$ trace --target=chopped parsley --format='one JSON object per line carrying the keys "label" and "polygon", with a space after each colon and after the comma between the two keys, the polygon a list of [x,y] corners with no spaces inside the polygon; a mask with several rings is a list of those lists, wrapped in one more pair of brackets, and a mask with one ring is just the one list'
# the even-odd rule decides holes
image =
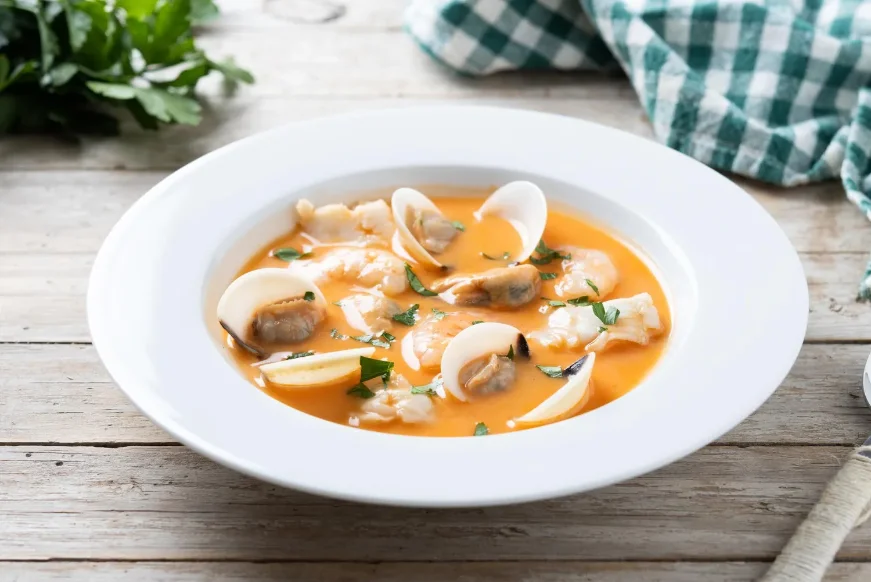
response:
{"label": "chopped parsley", "polygon": [[349,336],[339,333],[337,329],[333,328],[330,333],[331,338],[335,339],[344,340],[348,339],[350,337]]}
{"label": "chopped parsley", "polygon": [[551,300],[545,297],[541,297],[541,299],[547,302],[549,306],[554,307],[565,307],[566,303],[562,301],[558,300]]}
{"label": "chopped parsley", "polygon": [[332,302],[332,304],[341,307],[343,307],[343,305],[341,301],[334,301],[336,302]]}
{"label": "chopped parsley", "polygon": [[601,326],[598,328],[598,332],[601,333],[605,332],[609,329],[607,327]]}
{"label": "chopped parsley", "polygon": [[593,281],[586,277],[585,281],[587,284],[596,294],[598,296],[600,295],[598,287],[595,285]]}
{"label": "chopped parsley", "polygon": [[515,356],[514,347],[515,346],[511,345],[506,355],[507,358],[513,361]]}
{"label": "chopped parsley", "polygon": [[310,257],[312,253],[308,252],[301,253],[293,248],[288,247],[276,249],[271,253],[274,257],[287,262],[290,262],[294,260]]}
{"label": "chopped parsley", "polygon": [[442,383],[440,379],[437,379],[426,385],[417,386],[413,386],[410,390],[412,394],[424,394],[430,396],[438,396],[438,389],[442,387]]}
{"label": "chopped parsley", "polygon": [[410,265],[406,262],[405,266],[406,276],[410,286],[414,291],[423,296],[435,296],[438,294],[425,287],[417,276],[413,271]]}
{"label": "chopped parsley", "polygon": [[309,356],[314,355],[314,351],[305,351],[307,352],[302,352],[292,353],[284,358],[284,360],[291,360],[295,359]]}
{"label": "chopped parsley", "polygon": [[386,332],[382,332],[381,336],[387,341],[392,343],[397,338],[391,334],[385,331]]}
{"label": "chopped parsley", "polygon": [[567,303],[574,306],[585,306],[590,305],[590,301],[588,296],[583,296],[576,298],[567,300]]}
{"label": "chopped parsley", "polygon": [[489,430],[485,423],[480,422],[475,425],[473,436],[485,436],[489,434]]}
{"label": "chopped parsley", "polygon": [[416,320],[415,316],[419,308],[419,304],[412,304],[406,311],[392,315],[392,319],[406,326],[412,326],[415,324]]}
{"label": "chopped parsley", "polygon": [[484,323],[484,321],[482,320],[475,320],[471,322],[471,325],[475,325],[477,324]]}
{"label": "chopped parsley", "polygon": [[551,378],[559,378],[563,377],[563,369],[559,366],[549,366],[535,365],[539,370],[546,375]]}
{"label": "chopped parsley", "polygon": [[616,323],[620,313],[619,309],[612,307],[606,308],[602,302],[594,302],[592,305],[592,310],[594,314],[604,325],[612,325]]}
{"label": "chopped parsley", "polygon": [[486,254],[488,253],[480,252],[480,255],[484,258],[490,260],[508,260],[510,257],[510,253],[506,251],[503,252],[501,257],[493,256]]}
{"label": "chopped parsley", "polygon": [[390,374],[394,366],[394,362],[370,358],[363,356],[360,357],[361,375],[360,382],[362,383],[374,378],[381,377],[384,381],[389,380]]}
{"label": "chopped parsley", "polygon": [[313,301],[315,300],[315,296],[314,292],[310,291],[306,291],[303,297],[305,301]]}
{"label": "chopped parsley", "polygon": [[539,275],[540,275],[540,279],[545,281],[548,280],[552,280],[556,278],[557,278],[557,274],[553,273],[545,272],[540,272]]}
{"label": "chopped parsley", "polygon": [[555,259],[560,259],[571,260],[571,254],[563,254],[556,250],[548,247],[542,239],[539,242],[534,251],[540,256],[528,258],[533,265],[541,265],[548,264]]}
{"label": "chopped parsley", "polygon": [[368,335],[356,336],[352,336],[350,338],[363,343],[367,343],[377,347],[388,349],[391,347],[390,340],[386,341],[377,338],[377,336],[373,334],[366,334]]}
{"label": "chopped parsley", "polygon": [[463,232],[465,231],[465,227],[462,222],[458,221],[451,221],[452,226],[457,230]]}
{"label": "chopped parsley", "polygon": [[346,394],[356,396],[361,398],[368,399],[374,397],[375,393],[373,392],[366,386],[361,382],[348,390]]}
{"label": "chopped parsley", "polygon": [[433,315],[435,319],[439,321],[443,319],[447,316],[447,313],[438,309],[434,308],[432,308]]}

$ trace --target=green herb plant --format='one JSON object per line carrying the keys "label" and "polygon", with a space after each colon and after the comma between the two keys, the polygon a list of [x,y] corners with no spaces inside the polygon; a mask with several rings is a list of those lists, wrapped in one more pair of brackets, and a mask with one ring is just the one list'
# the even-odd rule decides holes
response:
{"label": "green herb plant", "polygon": [[112,109],[126,109],[143,128],[156,129],[162,124],[198,124],[202,117],[202,108],[195,93],[198,82],[213,71],[220,73],[228,85],[254,82],[252,75],[229,60],[215,61],[196,45],[191,27],[213,18],[218,11],[212,0],[0,0],[0,133],[54,132],[70,136],[85,134],[113,135],[119,133],[119,121]]}

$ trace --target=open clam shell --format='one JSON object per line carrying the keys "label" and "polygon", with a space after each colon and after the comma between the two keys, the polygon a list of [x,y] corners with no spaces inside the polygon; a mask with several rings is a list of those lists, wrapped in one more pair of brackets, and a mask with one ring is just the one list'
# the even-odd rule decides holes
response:
{"label": "open clam shell", "polygon": [[442,264],[425,248],[411,230],[409,221],[414,219],[418,211],[426,211],[433,212],[444,217],[437,205],[425,195],[415,189],[403,187],[396,190],[393,194],[391,200],[391,206],[398,239],[402,246],[412,258],[421,264],[426,268],[434,270],[443,268]]}
{"label": "open clam shell", "polygon": [[304,299],[307,293],[313,294],[313,307],[325,311],[327,302],[319,288],[309,279],[282,268],[265,268],[249,272],[239,277],[229,285],[218,302],[217,315],[220,324],[241,347],[261,357],[266,357],[269,352],[262,347],[256,335],[254,322],[259,311],[265,307],[293,299]]}
{"label": "open clam shell", "polygon": [[578,413],[585,406],[589,399],[591,379],[596,357],[595,352],[586,355],[565,369],[564,376],[568,379],[562,387],[531,411],[515,420],[516,425],[527,427],[551,423],[568,418]]}
{"label": "open clam shell", "polygon": [[304,389],[324,387],[350,381],[357,377],[360,371],[360,357],[371,357],[375,351],[374,347],[359,348],[319,354],[271,363],[260,366],[261,375],[266,381],[285,388]]}
{"label": "open clam shell", "polygon": [[529,358],[529,349],[523,334],[516,328],[506,324],[491,322],[485,322],[468,327],[456,335],[446,347],[442,358],[441,369],[444,386],[448,392],[461,401],[465,401],[469,399],[459,379],[460,373],[466,364],[476,359],[493,354],[507,354],[512,347],[516,357]]}
{"label": "open clam shell", "polygon": [[492,215],[498,216],[508,221],[518,233],[521,239],[522,249],[519,255],[511,258],[516,262],[522,262],[528,259],[533,253],[537,245],[543,236],[547,220],[547,203],[543,193],[539,187],[529,181],[515,181],[501,187],[491,194],[475,214],[476,219],[480,220],[483,216]]}

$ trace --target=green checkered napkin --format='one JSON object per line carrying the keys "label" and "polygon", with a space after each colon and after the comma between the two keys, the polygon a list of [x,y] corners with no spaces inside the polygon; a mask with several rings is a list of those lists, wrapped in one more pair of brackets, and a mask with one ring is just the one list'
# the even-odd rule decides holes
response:
{"label": "green checkered napkin", "polygon": [[[428,54],[460,74],[477,75],[516,69],[606,70],[622,68],[631,81],[660,141],[715,168],[786,186],[840,177],[848,197],[871,220],[871,90],[871,12],[871,3],[858,0],[740,0],[704,1],[680,0],[412,0],[406,14],[406,28]],[[871,263],[858,292],[860,299],[871,299]]]}

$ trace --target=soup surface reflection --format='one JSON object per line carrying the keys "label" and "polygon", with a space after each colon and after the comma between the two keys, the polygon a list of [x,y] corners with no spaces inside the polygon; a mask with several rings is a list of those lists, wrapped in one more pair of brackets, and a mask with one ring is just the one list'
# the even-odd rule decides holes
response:
{"label": "soup surface reflection", "polygon": [[[670,313],[664,290],[644,258],[617,236],[571,212],[549,205],[542,239],[533,255],[516,265],[524,246],[517,221],[501,210],[476,217],[476,212],[495,189],[467,189],[430,186],[419,188],[439,210],[433,214],[412,204],[399,218],[406,224],[405,236],[395,227],[389,192],[380,203],[319,207],[302,201],[294,211],[303,219],[295,229],[253,256],[238,275],[275,267],[312,281],[324,299],[297,289],[297,296],[259,307],[259,314],[241,313],[229,296],[227,303],[241,324],[219,313],[223,326],[258,353],[251,353],[226,333],[224,342],[243,375],[260,389],[289,406],[331,422],[382,432],[424,436],[468,436],[509,432],[561,420],[605,405],[636,387],[661,357],[670,332]],[[360,348],[370,349],[372,354],[323,363],[335,372],[306,368],[318,355]],[[408,232],[444,269],[424,264],[410,247]],[[481,354],[474,353],[502,333],[507,333],[504,347]],[[285,371],[263,372],[276,362],[293,362]],[[493,323],[508,324],[518,333],[511,334]],[[522,209],[521,216],[534,218],[534,209]],[[469,331],[481,324],[486,333],[476,335]],[[377,374],[361,384],[361,372]],[[295,385],[308,379],[316,385]]]}

